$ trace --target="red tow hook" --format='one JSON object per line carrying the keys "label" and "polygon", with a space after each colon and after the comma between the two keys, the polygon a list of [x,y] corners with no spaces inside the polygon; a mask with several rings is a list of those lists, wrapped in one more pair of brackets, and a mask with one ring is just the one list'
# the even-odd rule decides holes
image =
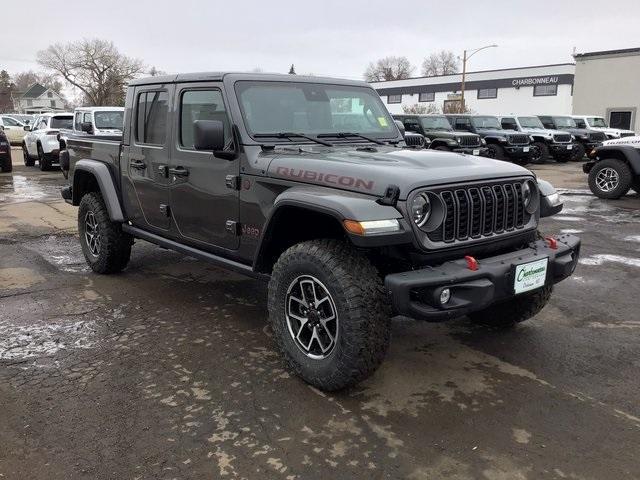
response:
{"label": "red tow hook", "polygon": [[473,256],[465,256],[465,261],[466,259],[468,269],[472,271],[477,271],[479,267],[478,262]]}
{"label": "red tow hook", "polygon": [[558,244],[556,239],[552,237],[545,237],[545,239],[551,249],[556,250],[558,249]]}

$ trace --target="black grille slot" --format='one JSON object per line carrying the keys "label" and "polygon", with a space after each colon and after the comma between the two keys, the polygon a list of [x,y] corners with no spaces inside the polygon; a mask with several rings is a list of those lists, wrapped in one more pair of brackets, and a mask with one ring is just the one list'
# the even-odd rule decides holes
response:
{"label": "black grille slot", "polygon": [[555,142],[558,143],[567,143],[571,142],[571,135],[569,134],[555,134],[553,137]]}
{"label": "black grille slot", "polygon": [[480,141],[480,137],[479,136],[471,135],[460,136],[460,145],[464,147],[479,147],[481,143]]}
{"label": "black grille slot", "polygon": [[510,144],[515,145],[528,145],[530,140],[528,135],[511,135],[510,134],[509,139]]}
{"label": "black grille slot", "polygon": [[590,135],[590,140],[593,142],[601,142],[607,140],[606,134],[603,132],[591,132]]}
{"label": "black grille slot", "polygon": [[488,185],[475,185],[461,186],[454,189],[433,190],[434,194],[440,196],[445,208],[445,216],[442,226],[427,235],[431,242],[446,242],[463,241],[471,239],[477,239],[522,229],[528,224],[531,217],[524,209],[522,189],[522,181],[493,183]]}
{"label": "black grille slot", "polygon": [[421,135],[416,134],[412,135],[406,135],[404,139],[406,144],[409,146],[419,147],[423,147],[426,145],[425,138]]}

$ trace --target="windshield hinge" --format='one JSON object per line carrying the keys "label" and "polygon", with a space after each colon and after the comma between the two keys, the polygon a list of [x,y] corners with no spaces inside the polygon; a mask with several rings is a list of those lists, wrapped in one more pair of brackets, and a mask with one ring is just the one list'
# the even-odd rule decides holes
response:
{"label": "windshield hinge", "polygon": [[400,188],[395,185],[389,185],[386,190],[384,196],[378,199],[377,203],[381,205],[396,206],[398,200],[400,195]]}

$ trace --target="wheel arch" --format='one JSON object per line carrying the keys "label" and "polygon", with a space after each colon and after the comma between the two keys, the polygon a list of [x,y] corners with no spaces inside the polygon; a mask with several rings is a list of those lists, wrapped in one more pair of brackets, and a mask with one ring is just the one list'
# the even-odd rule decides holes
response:
{"label": "wheel arch", "polygon": [[110,217],[111,221],[124,222],[124,217],[114,180],[108,167],[103,163],[93,160],[84,159],[78,161],[74,167],[72,193],[72,204],[78,206],[82,198],[86,193],[98,191],[101,194]]}
{"label": "wheel arch", "polygon": [[597,148],[595,155],[598,161],[609,159],[614,159],[622,161],[629,165],[634,175],[640,175],[640,150],[631,146],[605,146]]}

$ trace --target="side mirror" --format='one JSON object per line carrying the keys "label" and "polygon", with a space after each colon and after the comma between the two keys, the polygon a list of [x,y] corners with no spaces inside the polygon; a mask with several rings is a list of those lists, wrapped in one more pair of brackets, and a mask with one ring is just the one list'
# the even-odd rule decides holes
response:
{"label": "side mirror", "polygon": [[223,122],[215,120],[196,120],[194,123],[194,148],[197,150],[217,152],[223,150],[225,145],[224,132],[224,127]]}
{"label": "side mirror", "polygon": [[28,132],[32,130],[31,126],[29,125],[25,125],[23,128],[23,130]]}
{"label": "side mirror", "polygon": [[401,135],[404,137],[406,132],[404,124],[399,120],[395,120],[394,122],[399,130]]}
{"label": "side mirror", "polygon": [[81,131],[86,132],[84,133],[92,134],[93,132],[93,126],[91,122],[82,122],[81,125]]}
{"label": "side mirror", "polygon": [[4,125],[0,125],[0,130],[4,131],[5,128]]}

